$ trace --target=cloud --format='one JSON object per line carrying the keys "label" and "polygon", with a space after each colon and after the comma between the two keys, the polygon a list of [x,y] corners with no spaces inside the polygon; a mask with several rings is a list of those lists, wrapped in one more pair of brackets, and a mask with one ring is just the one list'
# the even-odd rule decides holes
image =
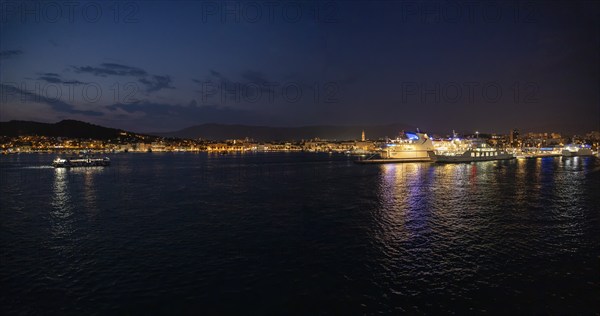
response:
{"label": "cloud", "polygon": [[4,51],[0,51],[0,58],[2,59],[14,57],[18,56],[23,54],[23,51],[19,50],[2,50]]}
{"label": "cloud", "polygon": [[93,75],[102,77],[113,76],[125,76],[138,78],[138,81],[145,86],[145,91],[149,93],[159,91],[163,89],[176,89],[172,85],[172,80],[170,76],[166,75],[157,75],[149,74],[146,70],[136,67],[113,63],[102,63],[99,67],[89,66],[71,66],[78,73],[88,73]]}
{"label": "cloud", "polygon": [[86,83],[80,81],[74,80],[66,80],[62,79],[60,75],[55,73],[43,73],[39,78],[38,76],[38,80],[42,80],[48,82],[48,83],[59,84],[69,84],[73,85],[84,84]]}
{"label": "cloud", "polygon": [[130,115],[137,114],[141,114],[147,119],[157,119],[167,121],[173,121],[193,123],[206,122],[243,121],[243,119],[253,115],[253,112],[227,107],[221,107],[213,105],[205,105],[199,106],[195,100],[191,100],[187,105],[182,105],[178,104],[174,105],[145,101],[123,104],[125,103],[118,103],[106,106],[104,107],[113,112],[122,111]]}
{"label": "cloud", "polygon": [[207,79],[203,80],[197,79],[192,79],[193,82],[200,84],[208,82],[216,83],[221,84],[232,84],[232,82],[227,78],[219,72],[218,72],[214,70],[210,69],[208,74],[205,78]]}
{"label": "cloud", "polygon": [[4,84],[0,84],[1,93],[2,97],[2,102],[5,102],[8,96],[19,96],[22,100],[31,102],[47,104],[54,110],[61,113],[78,114],[89,116],[100,116],[105,115],[101,112],[88,110],[77,110],[74,106],[59,99],[49,98],[29,91],[23,90],[13,86]]}
{"label": "cloud", "polygon": [[[210,69],[208,75],[206,76],[206,80],[192,79],[193,82],[200,84],[205,84],[210,83],[214,84],[213,88],[226,91],[239,89],[246,96],[244,97],[253,98],[259,93],[273,93],[273,86],[277,86],[279,83],[271,81],[261,72],[252,70],[246,70],[241,73],[240,78],[236,81],[231,80],[220,72]],[[202,97],[209,97],[214,94],[206,93],[206,91],[196,90],[196,92],[204,93],[206,94]]]}
{"label": "cloud", "polygon": [[253,88],[257,88],[262,93],[273,93],[273,86],[279,85],[279,83],[270,80],[262,73],[258,71],[250,70],[246,70],[241,73],[241,78],[247,82],[243,84],[250,88],[245,90],[246,94],[251,98],[255,97],[257,93]]}
{"label": "cloud", "polygon": [[144,70],[140,68],[113,63],[101,63],[100,67],[86,66],[79,67],[75,66],[72,66],[76,72],[81,73],[89,73],[98,76],[105,77],[109,75],[118,76],[122,76],[143,77],[149,74]]}
{"label": "cloud", "polygon": [[224,77],[221,75],[222,74],[216,71],[211,69],[210,71],[210,75],[217,77]]}
{"label": "cloud", "polygon": [[[210,69],[208,74],[205,80],[196,79],[192,79],[192,81],[198,84],[205,85],[210,85],[215,88],[222,89],[235,89],[235,83],[230,80],[219,72],[214,70]],[[211,94],[204,90],[204,86],[202,90],[197,90],[195,91],[204,94],[202,98],[210,97]]]}
{"label": "cloud", "polygon": [[58,78],[60,77],[46,76],[42,76],[37,78],[40,80],[43,80],[50,83],[62,83],[62,79]]}
{"label": "cloud", "polygon": [[251,70],[247,70],[242,72],[241,77],[246,80],[250,82],[258,84],[267,83],[268,81],[264,75],[260,72]]}
{"label": "cloud", "polygon": [[151,92],[158,91],[162,89],[175,89],[171,84],[171,78],[168,76],[164,76],[154,75],[149,78],[151,79],[143,78],[139,79],[139,82],[145,85],[146,86],[146,90],[147,92]]}

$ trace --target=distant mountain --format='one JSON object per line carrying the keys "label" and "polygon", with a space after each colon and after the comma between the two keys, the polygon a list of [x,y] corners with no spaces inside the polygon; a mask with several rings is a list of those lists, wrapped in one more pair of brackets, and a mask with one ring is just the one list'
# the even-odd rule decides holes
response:
{"label": "distant mountain", "polygon": [[314,126],[292,127],[279,127],[236,125],[214,124],[203,124],[190,127],[174,132],[155,134],[164,137],[171,137],[197,139],[198,138],[214,140],[239,139],[247,137],[259,141],[299,140],[317,138],[333,140],[351,140],[360,139],[362,131],[364,130],[368,139],[376,139],[386,137],[395,137],[403,130],[413,130],[414,127],[401,124],[396,124],[373,126]]}
{"label": "distant mountain", "polygon": [[0,135],[5,136],[21,136],[32,135],[56,137],[81,138],[86,138],[102,140],[120,137],[123,132],[134,134],[123,130],[104,127],[76,120],[65,120],[55,123],[45,123],[29,121],[18,121],[15,120],[7,122],[0,122]]}

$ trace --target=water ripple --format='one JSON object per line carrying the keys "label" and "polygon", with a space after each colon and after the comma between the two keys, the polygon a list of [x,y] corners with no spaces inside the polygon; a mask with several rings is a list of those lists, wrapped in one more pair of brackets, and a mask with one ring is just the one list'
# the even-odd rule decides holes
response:
{"label": "water ripple", "polygon": [[356,166],[344,156],[309,154],[284,154],[221,156],[198,154],[116,155],[110,168],[55,169],[44,167],[53,158],[46,155],[3,156],[0,166],[0,222],[1,258],[0,281],[7,290],[0,296],[2,314],[187,314],[191,313],[224,314],[362,314],[388,313],[597,314],[598,266],[600,251],[600,195],[600,161],[593,158],[558,158],[447,165],[420,163]]}

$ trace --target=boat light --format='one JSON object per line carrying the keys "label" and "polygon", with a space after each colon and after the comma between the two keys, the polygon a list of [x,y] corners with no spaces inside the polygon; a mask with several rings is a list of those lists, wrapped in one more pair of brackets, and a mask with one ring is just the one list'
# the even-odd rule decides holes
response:
{"label": "boat light", "polygon": [[409,138],[407,139],[414,140],[419,140],[419,136],[414,133],[407,132],[406,135]]}

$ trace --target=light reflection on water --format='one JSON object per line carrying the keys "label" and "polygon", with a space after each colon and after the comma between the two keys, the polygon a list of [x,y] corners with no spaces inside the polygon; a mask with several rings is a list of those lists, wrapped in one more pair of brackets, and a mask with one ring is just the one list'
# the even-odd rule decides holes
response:
{"label": "light reflection on water", "polygon": [[[585,172],[589,172],[590,159],[576,157],[565,159],[557,158],[439,165],[427,164],[393,164],[380,166],[378,193],[380,207],[373,218],[380,230],[373,235],[378,241],[377,246],[381,251],[381,272],[374,277],[394,293],[431,294],[438,290],[448,295],[448,289],[457,284],[445,284],[436,289],[422,289],[419,284],[448,278],[450,270],[455,283],[460,284],[450,300],[462,300],[461,293],[486,289],[497,281],[489,276],[482,276],[481,269],[501,271],[508,278],[518,277],[519,273],[505,272],[506,266],[520,267],[533,257],[541,261],[555,261],[557,255],[578,253],[588,240],[589,223],[585,217],[590,210],[580,206],[589,194],[584,181]],[[414,273],[417,279],[405,285],[407,276]],[[527,275],[529,281],[535,277]]]}
{"label": "light reflection on water", "polygon": [[[51,230],[54,238],[63,240],[71,238],[72,233],[76,229],[75,224],[75,212],[92,212],[96,211],[97,193],[97,189],[94,181],[95,177],[104,171],[104,167],[87,167],[83,168],[54,168],[54,177],[52,187],[53,190],[50,215]],[[74,206],[76,197],[72,196],[73,192],[77,192],[81,190],[84,203],[78,208]],[[63,245],[73,245],[70,241]],[[60,246],[62,250],[69,248]]]}
{"label": "light reflection on water", "polygon": [[414,225],[419,219],[423,220],[424,214],[420,214],[418,204],[420,202],[419,191],[422,186],[419,182],[423,181],[421,174],[424,167],[416,163],[414,164],[385,164],[380,166],[381,176],[381,180],[379,184],[381,210],[375,215],[381,226],[383,236],[381,238],[390,246],[386,249],[392,253],[396,251],[395,244],[415,236],[419,232]]}
{"label": "light reflection on water", "polygon": [[60,239],[70,237],[72,230],[71,220],[70,218],[73,214],[73,209],[68,183],[68,170],[61,168],[55,168],[54,171],[53,194],[52,199],[52,208],[50,211],[51,230],[54,237]]}
{"label": "light reflection on water", "polygon": [[82,174],[84,183],[83,188],[84,199],[85,203],[84,206],[88,212],[92,212],[96,210],[97,206],[96,199],[97,201],[97,196],[96,187],[94,181],[96,176],[102,173],[105,169],[105,167],[89,167],[85,168],[75,168],[71,171],[75,174]]}
{"label": "light reflection on water", "polygon": [[[380,172],[379,194],[381,209],[377,214],[383,236],[385,250],[391,253],[399,241],[406,240],[427,234],[430,224],[444,227],[448,230],[463,229],[462,234],[476,233],[474,227],[489,227],[500,219],[509,226],[505,228],[517,230],[531,224],[530,233],[537,238],[555,238],[545,236],[550,226],[554,228],[553,234],[573,237],[582,235],[583,217],[587,209],[573,206],[586,197],[588,191],[582,178],[585,172],[595,172],[586,168],[593,158],[575,157],[572,158],[545,158],[533,160],[495,161],[467,164],[430,165],[426,164],[399,164],[381,165]],[[551,226],[532,225],[530,221],[557,221]]]}

